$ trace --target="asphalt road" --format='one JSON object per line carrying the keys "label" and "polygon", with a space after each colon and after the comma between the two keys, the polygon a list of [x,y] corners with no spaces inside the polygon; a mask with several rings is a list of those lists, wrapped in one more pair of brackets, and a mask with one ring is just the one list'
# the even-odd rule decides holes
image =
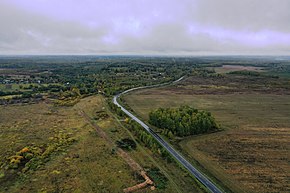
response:
{"label": "asphalt road", "polygon": [[[205,176],[198,170],[194,167],[179,153],[168,143],[164,140],[143,122],[119,104],[117,99],[123,94],[136,90],[140,89],[156,87],[162,86],[167,84],[169,83],[163,83],[165,84],[154,85],[156,86],[151,86],[139,87],[127,90],[115,96],[114,95],[113,102],[115,104],[122,109],[121,110],[134,120],[139,123],[142,127],[156,139],[170,154],[181,164],[195,177],[211,192],[214,193],[222,193],[222,191],[218,188]],[[184,78],[183,77],[179,79],[171,83],[173,83],[173,84],[178,82],[182,80]]]}

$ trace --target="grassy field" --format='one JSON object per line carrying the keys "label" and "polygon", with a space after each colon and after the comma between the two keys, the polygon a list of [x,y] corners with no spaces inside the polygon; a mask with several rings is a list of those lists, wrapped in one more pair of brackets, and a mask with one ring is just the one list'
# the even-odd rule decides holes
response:
{"label": "grassy field", "polygon": [[[25,172],[12,170],[6,175],[10,175],[8,179],[5,177],[0,178],[2,192],[53,192],[57,191],[78,192],[94,192],[97,190],[104,192],[117,192],[125,188],[127,184],[134,184],[138,182],[132,175],[125,162],[117,156],[112,156],[110,147],[106,144],[104,140],[97,135],[92,127],[91,127],[79,116],[78,107],[55,107],[52,105],[43,103],[31,105],[1,107],[0,113],[1,119],[1,163],[5,164],[6,158],[13,155],[18,151],[27,146],[37,146],[43,149],[48,149],[48,147],[55,147],[47,160],[39,165],[35,171],[29,170]],[[53,138],[60,138],[61,141],[66,139],[58,137],[66,134],[76,142],[69,144],[61,145]],[[100,98],[96,97],[91,99],[94,104],[93,109],[98,109],[102,108]],[[89,102],[84,100],[79,103],[80,108]],[[106,167],[109,163],[111,167]]]}
{"label": "grassy field", "polygon": [[221,67],[219,67],[209,68],[215,70],[215,72],[220,73],[226,73],[236,71],[251,71],[260,72],[264,72],[264,68],[262,67],[248,66],[232,65],[224,65]]}
{"label": "grassy field", "polygon": [[[86,97],[73,107],[57,107],[52,104],[43,103],[28,105],[9,105],[0,107],[0,162],[0,192],[122,192],[123,189],[137,184],[144,181],[139,175],[135,173],[123,159],[116,154],[112,153],[113,147],[100,137],[90,123],[81,116],[80,111],[84,111],[98,125],[105,131],[112,141],[133,137],[127,129],[123,127],[120,121],[113,116],[106,106],[104,98],[100,96]],[[146,170],[153,168],[159,168],[162,174],[165,175],[168,181],[165,189],[158,189],[154,192],[202,192],[187,173],[181,169],[174,163],[168,163],[145,148],[137,142],[137,149],[127,153]],[[19,165],[18,169],[8,169],[9,162],[9,158],[26,147],[32,148],[37,147],[42,151],[40,157],[42,157],[49,148],[49,154],[37,164],[34,169],[24,170],[24,165]],[[101,112],[109,114],[104,118],[99,119],[97,112]],[[149,188],[142,192],[150,192]]]}
{"label": "grassy field", "polygon": [[[3,91],[30,91],[33,89],[23,89],[30,86],[31,85],[35,86],[39,86],[39,84],[33,83],[29,84],[0,84],[0,90]],[[42,84],[42,86],[47,86],[47,84]]]}
{"label": "grassy field", "polygon": [[285,127],[290,125],[290,99],[289,95],[277,95],[269,94],[265,95],[257,94],[240,94],[218,95],[193,95],[178,93],[173,93],[169,90],[152,89],[148,90],[137,91],[132,94],[127,95],[125,99],[129,106],[140,116],[147,121],[149,112],[159,107],[177,107],[181,105],[189,105],[196,108],[207,110],[213,113],[217,120],[223,127],[230,128],[236,128],[240,126],[255,127],[261,126],[266,127]]}
{"label": "grassy field", "polygon": [[289,172],[290,168],[288,163],[290,134],[290,99],[289,95],[282,92],[275,93],[276,88],[270,89],[266,92],[262,89],[263,85],[258,82],[254,89],[244,85],[238,85],[249,90],[242,90],[231,85],[232,81],[217,86],[207,80],[198,80],[204,87],[199,86],[198,82],[193,78],[189,78],[178,86],[141,90],[124,96],[125,102],[143,119],[148,120],[148,112],[159,107],[177,107],[184,104],[200,109],[209,110],[225,130],[217,133],[200,136],[194,136],[183,139],[174,144],[195,163],[198,162],[201,168],[206,168],[206,173],[210,173],[217,178],[222,181],[224,185],[236,192],[285,192],[289,191]]}

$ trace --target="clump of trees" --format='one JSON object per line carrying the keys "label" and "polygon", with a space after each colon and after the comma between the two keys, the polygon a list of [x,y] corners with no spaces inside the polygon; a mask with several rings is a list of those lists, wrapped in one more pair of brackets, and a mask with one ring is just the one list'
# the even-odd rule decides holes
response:
{"label": "clump of trees", "polygon": [[[116,113],[119,116],[126,119],[125,120],[126,125],[131,132],[137,137],[138,141],[142,143],[153,152],[160,155],[162,158],[168,162],[172,162],[174,160],[171,155],[167,152],[167,150],[160,145],[140,124],[133,120],[130,120],[127,116],[121,109],[121,108],[116,105],[110,100],[108,100],[108,105],[112,111]],[[118,142],[117,145],[120,145]]]}
{"label": "clump of trees", "polygon": [[127,150],[135,150],[137,146],[135,142],[131,139],[127,138],[123,138],[125,139],[118,140],[116,143],[116,145],[120,148]]}
{"label": "clump of trees", "polygon": [[167,131],[163,133],[167,133],[171,135],[181,136],[180,137],[211,132],[219,130],[219,126],[216,122],[214,117],[212,116],[210,112],[204,111],[199,110],[188,106],[182,106],[176,109],[170,108],[159,108],[149,113],[149,123],[159,128],[166,130]]}
{"label": "clump of trees", "polygon": [[136,136],[137,136],[138,140],[143,143],[146,147],[152,150],[152,152],[159,154],[162,158],[168,162],[172,162],[173,160],[173,159],[166,149],[161,146],[147,131],[145,131],[143,127],[139,125],[136,121],[132,120],[131,120],[128,125],[129,130]]}
{"label": "clump of trees", "polygon": [[160,189],[164,189],[166,188],[168,184],[168,180],[162,173],[159,168],[153,167],[155,168],[150,168],[150,169],[147,173],[154,182],[154,184],[156,187],[156,188]]}
{"label": "clump of trees", "polygon": [[242,75],[249,76],[259,76],[263,75],[259,72],[253,71],[241,70],[243,71],[234,71],[227,73],[230,74]]}
{"label": "clump of trees", "polygon": [[115,112],[118,116],[123,117],[127,116],[126,115],[121,109],[121,108],[116,105],[112,102],[113,101],[109,99],[108,101],[107,99],[107,103],[110,109]]}

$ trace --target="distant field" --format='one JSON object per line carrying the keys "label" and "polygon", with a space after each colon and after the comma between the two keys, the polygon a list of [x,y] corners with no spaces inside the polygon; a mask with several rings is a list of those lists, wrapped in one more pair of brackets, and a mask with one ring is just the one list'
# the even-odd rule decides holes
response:
{"label": "distant field", "polygon": [[[13,91],[17,90],[22,91],[30,91],[33,89],[24,89],[25,87],[29,87],[30,85],[35,86],[40,86],[40,84],[32,83],[27,84],[29,83],[25,84],[8,84],[11,86],[7,86],[7,84],[0,84],[0,90],[5,91]],[[41,86],[47,86],[50,84],[41,84]],[[56,85],[58,84],[54,84],[52,85]]]}
{"label": "distant field", "polygon": [[247,66],[233,65],[223,65],[222,67],[218,67],[212,68],[218,73],[226,73],[236,71],[249,71],[262,72],[266,71],[264,69],[264,67]]}
{"label": "distant field", "polygon": [[[126,95],[124,98],[127,104],[143,119],[148,120],[148,112],[159,107],[177,107],[184,104],[200,109],[204,109],[213,113],[217,120],[225,130],[214,134],[186,138],[177,144],[188,157],[191,157],[198,162],[226,185],[236,192],[285,192],[289,191],[289,173],[290,167],[288,161],[290,134],[290,97],[287,90],[283,93],[275,94],[275,88],[272,88],[265,93],[259,83],[253,90],[250,86],[248,90],[240,89],[230,89],[221,83],[218,87],[210,87],[208,81],[203,81],[199,79],[190,78],[179,85],[165,88],[158,88],[142,90]],[[204,84],[208,87],[204,88],[198,86],[197,80]],[[247,86],[239,85],[239,87],[247,88]]]}
{"label": "distant field", "polygon": [[9,86],[8,86],[5,84],[0,84],[0,90],[3,91],[7,91],[20,90],[19,85],[20,84],[12,84]]}
{"label": "distant field", "polygon": [[270,94],[266,95],[256,94],[240,94],[218,95],[193,95],[178,93],[173,93],[169,90],[150,89],[148,90],[137,91],[126,96],[125,99],[129,106],[140,116],[146,120],[148,120],[148,115],[150,111],[160,107],[177,107],[181,105],[189,105],[196,108],[208,110],[214,114],[218,122],[222,124],[224,127],[231,128],[235,128],[242,125],[252,127],[262,126],[267,127],[283,127],[290,126],[290,96],[286,95],[276,95]]}

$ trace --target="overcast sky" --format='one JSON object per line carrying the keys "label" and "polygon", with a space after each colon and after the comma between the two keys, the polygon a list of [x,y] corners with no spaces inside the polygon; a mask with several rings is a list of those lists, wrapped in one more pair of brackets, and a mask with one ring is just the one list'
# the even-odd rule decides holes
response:
{"label": "overcast sky", "polygon": [[0,0],[0,54],[129,54],[188,55],[237,54],[272,54],[289,55],[290,51],[290,0]]}

